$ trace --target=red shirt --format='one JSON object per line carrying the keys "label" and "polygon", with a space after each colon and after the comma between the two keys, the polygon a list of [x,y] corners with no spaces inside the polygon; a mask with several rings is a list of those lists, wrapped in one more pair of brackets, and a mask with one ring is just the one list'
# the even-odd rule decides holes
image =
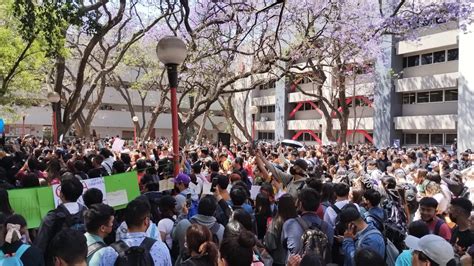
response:
{"label": "red shirt", "polygon": [[[440,236],[449,242],[451,238],[451,230],[448,225],[448,224],[444,222],[441,226],[440,226],[438,235]],[[429,228],[430,232],[434,234],[435,229],[437,221],[441,219],[437,217],[435,217],[432,222],[427,223],[427,224]]]}
{"label": "red shirt", "polygon": [[321,203],[316,211],[317,216],[321,219],[324,219],[324,210],[322,205]]}

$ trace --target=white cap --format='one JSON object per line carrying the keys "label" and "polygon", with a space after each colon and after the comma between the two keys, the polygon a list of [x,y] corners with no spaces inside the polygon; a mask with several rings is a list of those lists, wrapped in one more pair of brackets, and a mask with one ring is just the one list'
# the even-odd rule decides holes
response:
{"label": "white cap", "polygon": [[410,249],[420,251],[422,252],[432,260],[438,264],[442,266],[447,264],[450,260],[454,259],[454,252],[452,247],[450,243],[443,238],[437,235],[430,234],[419,238],[409,235],[405,238],[405,243]]}

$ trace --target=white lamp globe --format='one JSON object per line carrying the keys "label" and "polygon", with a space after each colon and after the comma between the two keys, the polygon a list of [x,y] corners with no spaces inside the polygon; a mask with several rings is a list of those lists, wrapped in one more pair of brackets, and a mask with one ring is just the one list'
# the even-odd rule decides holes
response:
{"label": "white lamp globe", "polygon": [[157,47],[157,55],[160,61],[166,65],[170,64],[173,65],[178,65],[183,63],[185,59],[187,54],[187,50],[186,45],[182,40],[175,36],[168,36],[159,40]]}

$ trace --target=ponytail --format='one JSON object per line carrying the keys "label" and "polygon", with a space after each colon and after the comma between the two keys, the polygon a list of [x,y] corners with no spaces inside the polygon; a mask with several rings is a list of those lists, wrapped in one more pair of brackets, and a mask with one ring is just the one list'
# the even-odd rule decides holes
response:
{"label": "ponytail", "polygon": [[208,262],[212,265],[217,266],[218,262],[218,249],[215,243],[211,241],[207,241],[207,242],[202,243],[199,248],[199,254],[204,257],[205,257]]}

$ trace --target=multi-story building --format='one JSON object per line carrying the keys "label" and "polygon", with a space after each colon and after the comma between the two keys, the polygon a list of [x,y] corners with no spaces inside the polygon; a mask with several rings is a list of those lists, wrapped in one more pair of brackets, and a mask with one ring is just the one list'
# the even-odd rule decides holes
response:
{"label": "multi-story building", "polygon": [[[372,142],[379,146],[391,146],[395,141],[403,145],[427,145],[448,146],[458,141],[460,150],[474,147],[474,134],[470,132],[474,122],[474,58],[472,48],[474,44],[473,34],[460,31],[456,23],[448,23],[438,28],[419,29],[419,39],[415,41],[397,41],[391,37],[387,37],[388,45],[382,48],[386,58],[376,61],[373,73],[360,74],[346,84],[350,114],[348,125],[348,142]],[[263,85],[252,93],[252,103],[260,108],[255,124],[258,139],[279,140],[285,138],[292,138],[309,144],[320,143],[328,143],[325,134],[325,120],[315,98],[294,90],[294,84],[282,82]],[[311,92],[314,85],[309,78],[303,78],[299,85],[302,90]],[[337,137],[340,127],[338,119],[333,119],[333,131]],[[329,74],[324,90],[331,91],[333,84]]]}
{"label": "multi-story building", "polygon": [[[94,118],[90,126],[91,131],[95,131],[97,137],[120,136],[125,139],[132,139],[134,135],[134,128],[128,106],[118,91],[111,87],[107,87],[103,96],[101,105]],[[50,105],[32,107],[23,111],[24,115],[24,122],[22,117],[17,121],[7,126],[7,136],[20,136],[24,134],[31,134],[37,136],[51,135],[52,121],[52,109]],[[160,92],[156,91],[149,91],[142,106],[141,98],[136,90],[129,90],[131,98],[135,111],[141,110],[144,105],[146,112],[145,111],[146,122],[150,119],[153,108],[157,105],[160,100]],[[207,118],[206,120],[204,136],[209,139],[216,140],[219,128],[225,127],[224,123],[225,119],[222,115],[219,105],[217,103],[210,106],[213,111],[212,124]],[[151,135],[153,137],[164,137],[171,138],[171,116],[169,111],[159,115],[155,124],[155,128]],[[190,97],[183,101],[181,108],[189,108],[194,98]],[[141,112],[135,112],[139,119],[142,126],[142,116]],[[75,132],[71,130],[66,137],[72,136]],[[203,119],[199,117],[196,121],[200,123]],[[90,102],[94,102],[94,97],[91,97]]]}

